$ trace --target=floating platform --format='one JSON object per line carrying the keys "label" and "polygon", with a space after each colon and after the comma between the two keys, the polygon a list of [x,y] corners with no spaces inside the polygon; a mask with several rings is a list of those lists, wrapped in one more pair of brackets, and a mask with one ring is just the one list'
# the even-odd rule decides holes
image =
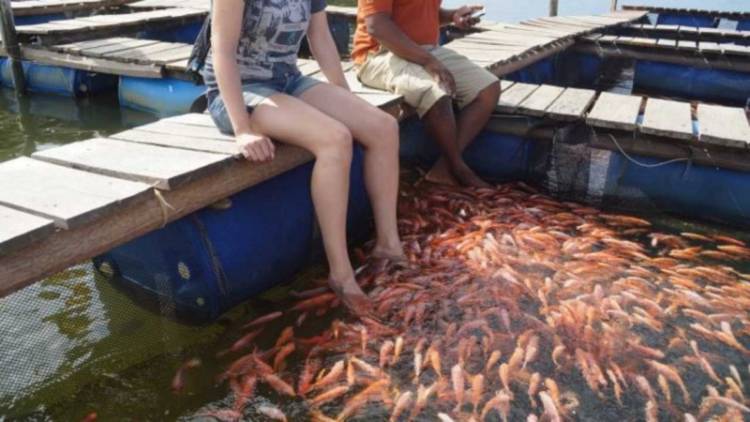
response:
{"label": "floating platform", "polygon": [[40,16],[47,15],[59,15],[88,13],[110,8],[115,8],[132,2],[136,0],[23,0],[21,1],[11,1],[14,17]]}
{"label": "floating platform", "polygon": [[[99,271],[119,280],[132,290],[170,297],[181,314],[209,320],[254,293],[289,277],[293,271],[309,262],[309,249],[318,250],[308,189],[311,155],[300,149],[280,144],[275,161],[256,165],[237,158],[231,137],[220,134],[206,115],[190,114],[165,119],[105,138],[73,143],[0,164],[0,218],[10,223],[0,225],[0,293],[5,294],[74,263],[94,257]],[[588,173],[587,184],[576,186],[597,204],[607,197],[648,201],[661,209],[747,225],[745,211],[750,205],[749,124],[744,108],[639,95],[627,95],[527,81],[503,81],[503,93],[494,119],[466,152],[467,161],[490,180],[529,180],[551,184],[559,150],[571,136],[586,166],[558,169]],[[573,18],[541,20],[509,28],[500,26],[448,43],[448,47],[467,55],[500,74],[545,76],[537,68],[551,67],[549,57],[599,28],[627,24],[643,15],[615,15],[599,19]],[[434,160],[436,151],[398,96],[361,86],[347,65],[347,77],[356,94],[402,119],[402,157],[406,160]],[[363,228],[368,214],[359,164],[354,165],[351,228]],[[303,73],[323,79],[315,62],[300,62]],[[259,241],[236,243],[236,233],[257,233]],[[273,246],[282,238],[288,241],[283,248]],[[270,200],[257,202],[258,195]]]}

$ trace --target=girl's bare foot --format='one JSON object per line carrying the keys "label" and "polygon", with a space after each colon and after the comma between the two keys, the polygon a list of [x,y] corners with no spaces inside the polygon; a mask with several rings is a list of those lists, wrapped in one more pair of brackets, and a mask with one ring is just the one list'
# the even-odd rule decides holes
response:
{"label": "girl's bare foot", "polygon": [[363,292],[353,277],[339,280],[330,277],[328,281],[330,287],[348,309],[353,313],[359,317],[372,317],[372,303],[368,296]]}

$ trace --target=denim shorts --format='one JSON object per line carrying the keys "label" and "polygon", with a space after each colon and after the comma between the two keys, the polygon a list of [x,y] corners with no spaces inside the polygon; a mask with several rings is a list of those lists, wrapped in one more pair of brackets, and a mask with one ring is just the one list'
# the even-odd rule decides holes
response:
{"label": "denim shorts", "polygon": [[[247,110],[250,112],[264,100],[276,94],[286,94],[294,97],[298,97],[306,91],[316,85],[323,82],[316,79],[297,73],[292,73],[279,76],[269,80],[246,83],[242,85],[242,93]],[[210,92],[207,94],[209,103],[208,107],[208,111],[217,127],[222,133],[233,135],[233,130],[231,122],[223,101],[221,97],[218,93]]]}

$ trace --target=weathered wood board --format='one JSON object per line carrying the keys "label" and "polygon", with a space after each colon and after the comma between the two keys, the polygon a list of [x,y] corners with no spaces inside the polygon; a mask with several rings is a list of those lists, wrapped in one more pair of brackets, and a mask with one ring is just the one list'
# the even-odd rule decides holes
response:
{"label": "weathered wood board", "polygon": [[25,0],[21,1],[12,1],[11,3],[14,16],[33,16],[53,14],[79,12],[114,7],[129,3],[135,0]]}
{"label": "weathered wood board", "polygon": [[627,130],[634,131],[637,127],[637,121],[639,114],[642,101],[642,98],[638,96],[623,95],[605,92],[601,93],[587,119],[587,123],[592,126],[614,129]]}
{"label": "weathered wood board", "polygon": [[201,138],[165,133],[153,132],[136,128],[111,135],[109,138],[119,140],[146,144],[198,151],[215,153],[238,156],[239,154],[236,144],[230,140]]}
{"label": "weathered wood board", "polygon": [[566,88],[559,98],[548,107],[546,111],[548,116],[554,119],[568,121],[576,120],[582,118],[584,114],[589,108],[593,102],[596,96],[596,92],[592,90],[575,88]]}
{"label": "weathered wood board", "polygon": [[144,182],[165,190],[173,189],[189,181],[203,176],[221,166],[227,165],[232,158],[224,154],[216,154],[106,139],[97,138],[67,145],[35,153],[32,157],[58,164],[116,177]]}
{"label": "weathered wood board", "polygon": [[694,138],[690,104],[685,102],[679,102],[675,101],[650,98],[647,102],[641,130],[644,133],[660,136],[689,140]]}
{"label": "weathered wood board", "polygon": [[0,204],[8,206],[53,220],[58,227],[69,229],[83,225],[100,217],[115,207],[124,205],[143,198],[150,189],[148,185],[80,171],[32,159],[21,157],[0,164]]}
{"label": "weathered wood board", "polygon": [[700,104],[697,109],[698,121],[700,125],[701,141],[708,143],[743,148],[747,148],[750,144],[750,126],[744,109],[740,108],[727,107],[714,105]]}
{"label": "weathered wood board", "polygon": [[8,253],[28,245],[45,237],[54,232],[55,228],[52,220],[26,213],[0,205],[0,256]]}
{"label": "weathered wood board", "polygon": [[539,88],[539,85],[528,84],[517,82],[504,92],[501,95],[496,110],[497,112],[511,113],[515,112],[519,105],[535,91]]}
{"label": "weathered wood board", "polygon": [[551,85],[542,85],[518,105],[518,111],[527,114],[534,116],[544,116],[548,107],[564,92],[565,88]]}

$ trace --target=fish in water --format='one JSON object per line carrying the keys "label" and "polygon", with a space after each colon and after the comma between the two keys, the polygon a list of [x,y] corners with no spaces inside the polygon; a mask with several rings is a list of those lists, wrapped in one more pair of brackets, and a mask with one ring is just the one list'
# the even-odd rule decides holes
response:
{"label": "fish in water", "polygon": [[[286,403],[305,402],[309,420],[330,422],[352,418],[400,421],[426,418],[469,421],[521,419],[553,421],[601,419],[595,405],[579,406],[584,398],[612,403],[610,411],[624,420],[654,420],[663,417],[705,420],[710,414],[737,421],[750,411],[744,388],[750,343],[750,277],[737,266],[750,258],[746,242],[723,235],[656,231],[647,219],[603,212],[580,204],[556,201],[523,184],[506,184],[489,190],[430,186],[401,195],[399,224],[409,265],[380,265],[362,270],[358,277],[373,302],[378,320],[327,312],[338,306],[336,295],[322,287],[299,293],[284,307],[245,324],[231,352],[239,355],[222,374],[243,406],[258,381],[278,411],[298,415],[300,407],[285,408]],[[332,320],[315,321],[319,312],[332,316]],[[268,409],[268,418],[282,420],[278,414]]]}

